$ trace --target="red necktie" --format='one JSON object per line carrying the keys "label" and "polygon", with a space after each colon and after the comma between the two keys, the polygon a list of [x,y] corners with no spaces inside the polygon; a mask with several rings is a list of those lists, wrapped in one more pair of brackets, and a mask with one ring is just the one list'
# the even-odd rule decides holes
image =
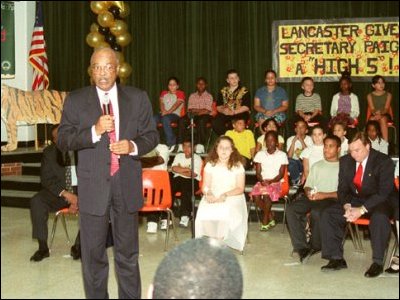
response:
{"label": "red necktie", "polygon": [[360,193],[361,191],[362,182],[363,168],[362,163],[360,163],[357,169],[355,176],[353,180],[353,182],[356,187],[358,192]]}
{"label": "red necktie", "polygon": [[[113,176],[119,169],[119,160],[118,155],[117,155],[112,152],[111,153],[111,162],[110,175]],[[108,132],[110,143],[112,143],[116,142],[116,131],[114,130],[110,131],[112,132]],[[111,116],[113,116],[113,112],[112,103],[110,99],[109,104],[109,112]],[[107,98],[108,93],[106,93],[105,95]]]}

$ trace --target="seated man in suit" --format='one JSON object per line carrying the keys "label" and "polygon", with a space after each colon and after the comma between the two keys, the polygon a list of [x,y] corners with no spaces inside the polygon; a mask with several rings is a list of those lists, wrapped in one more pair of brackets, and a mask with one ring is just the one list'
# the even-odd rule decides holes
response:
{"label": "seated man in suit", "polygon": [[[31,199],[30,206],[32,226],[32,234],[33,238],[37,239],[39,244],[39,248],[29,260],[38,262],[49,256],[49,249],[47,244],[48,232],[47,222],[49,216],[49,212],[55,212],[63,208],[69,207],[70,213],[76,213],[78,210],[78,199],[76,191],[77,180],[74,166],[71,162],[69,155],[64,155],[56,146],[58,125],[54,125],[52,129],[52,137],[53,143],[44,150],[41,165],[41,181],[42,189]],[[80,259],[80,241],[78,232],[75,243],[71,250],[71,256],[75,259]]]}
{"label": "seated man in suit", "polygon": [[371,242],[373,258],[373,263],[365,273],[364,277],[376,277],[383,272],[384,254],[389,240],[391,228],[390,219],[394,214],[393,203],[397,200],[393,180],[394,166],[390,157],[373,149],[367,136],[359,131],[349,142],[349,154],[340,158],[338,193],[338,203],[330,207],[323,212],[321,218],[322,258],[329,259],[329,263],[321,268],[324,271],[339,270],[348,267],[343,257],[343,241],[346,222],[354,222],[362,216],[370,219],[369,227],[371,235]]}

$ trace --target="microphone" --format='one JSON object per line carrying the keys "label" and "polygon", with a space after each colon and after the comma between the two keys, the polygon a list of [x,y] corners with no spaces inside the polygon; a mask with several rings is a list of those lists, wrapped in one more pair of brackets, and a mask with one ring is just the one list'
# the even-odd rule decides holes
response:
{"label": "microphone", "polygon": [[110,113],[110,99],[108,94],[105,94],[103,98],[102,105],[103,103],[103,109],[104,115],[109,115]]}

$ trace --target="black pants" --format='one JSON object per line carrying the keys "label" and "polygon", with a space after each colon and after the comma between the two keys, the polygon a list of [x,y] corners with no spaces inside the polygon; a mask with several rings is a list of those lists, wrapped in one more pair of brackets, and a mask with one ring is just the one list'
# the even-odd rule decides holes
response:
{"label": "black pants", "polygon": [[[310,248],[317,250],[321,250],[321,239],[320,218],[323,211],[336,203],[336,199],[327,199],[320,201],[310,201],[306,195],[302,194],[287,207],[287,220],[291,239],[294,250],[297,251],[304,249]],[[307,244],[306,235],[307,214],[310,213],[311,234],[310,245]]]}
{"label": "black pants", "polygon": [[[322,257],[326,259],[343,259],[343,243],[346,220],[344,217],[344,209],[340,203],[336,203],[324,211],[321,216],[322,253]],[[384,202],[369,211],[369,212],[365,217],[370,219],[369,229],[371,234],[371,242],[373,258],[373,261],[378,264],[383,265],[384,255],[390,236],[391,226],[390,224],[391,208],[389,203]],[[360,207],[363,202],[352,202],[352,207]]]}
{"label": "black pants", "polygon": [[[192,179],[188,178],[184,178],[179,176],[180,177],[174,177],[172,181],[172,185],[173,193],[174,194],[177,192],[181,192],[181,205],[180,210],[177,214],[177,215],[184,216],[191,216],[193,206],[192,205],[192,201],[191,197],[192,193]],[[194,183],[194,193],[198,190],[199,186],[199,182],[195,178]]]}
{"label": "black pants", "polygon": [[[48,220],[50,212],[55,212],[63,208],[67,208],[70,205],[61,197],[56,197],[46,189],[42,189],[31,199],[30,204],[30,211],[32,226],[32,237],[41,241],[47,242],[48,238]],[[75,243],[79,243],[79,232],[78,234]]]}
{"label": "black pants", "polygon": [[[206,128],[207,123],[211,120],[211,116],[209,115],[196,115],[198,116],[194,116],[194,123],[196,126],[196,133],[194,138],[194,142],[195,144],[199,144],[206,145],[208,136],[207,127]],[[189,123],[190,125],[190,120],[186,115],[185,117],[179,119],[179,125],[180,141],[182,142],[186,139],[190,137],[190,130]]]}

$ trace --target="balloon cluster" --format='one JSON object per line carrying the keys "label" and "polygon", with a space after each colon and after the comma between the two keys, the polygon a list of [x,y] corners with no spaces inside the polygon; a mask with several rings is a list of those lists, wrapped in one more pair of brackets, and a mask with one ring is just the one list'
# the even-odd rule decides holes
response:
{"label": "balloon cluster", "polygon": [[[121,83],[125,83],[132,71],[132,66],[124,60],[123,47],[127,46],[132,40],[131,34],[127,30],[127,23],[122,19],[129,15],[130,11],[128,4],[123,1],[90,1],[91,10],[97,15],[97,22],[92,23],[89,34],[87,35],[86,40],[87,44],[95,49],[109,47],[116,51],[119,59],[119,67],[118,76]],[[90,66],[88,70],[90,77],[91,75]]]}

